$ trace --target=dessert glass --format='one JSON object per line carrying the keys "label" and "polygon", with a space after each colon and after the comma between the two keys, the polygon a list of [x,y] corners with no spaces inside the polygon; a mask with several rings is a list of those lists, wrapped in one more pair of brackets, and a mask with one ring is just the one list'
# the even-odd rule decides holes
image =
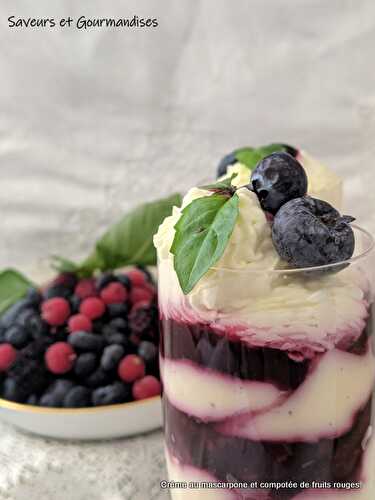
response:
{"label": "dessert glass", "polygon": [[[171,499],[221,500],[306,499],[349,499],[374,500],[375,492],[372,485],[375,462],[375,445],[371,435],[373,422],[372,399],[375,382],[375,367],[372,314],[375,284],[375,262],[374,241],[369,233],[355,226],[356,250],[353,258],[345,262],[315,268],[292,270],[254,270],[214,268],[215,277],[210,288],[209,309],[203,321],[194,308],[194,303],[182,295],[174,304],[165,290],[169,285],[166,269],[159,261],[159,299],[161,330],[161,369],[164,391],[164,424]],[[238,296],[238,308],[229,313],[225,311],[225,293]],[[304,303],[294,290],[301,282],[308,295],[308,302]],[[279,291],[271,301],[266,299],[275,289]]]}

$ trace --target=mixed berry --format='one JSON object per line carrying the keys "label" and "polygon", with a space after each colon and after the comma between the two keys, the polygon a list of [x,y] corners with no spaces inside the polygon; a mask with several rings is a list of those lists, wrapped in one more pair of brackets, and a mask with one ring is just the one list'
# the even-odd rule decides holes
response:
{"label": "mixed berry", "polygon": [[43,290],[30,289],[26,296],[9,308],[0,319],[0,397],[17,402],[50,407],[86,407],[121,403],[148,398],[161,393],[158,363],[158,328],[156,287],[151,275],[144,268],[134,268],[124,274],[104,273],[96,277],[80,279],[73,273],[61,273]]}

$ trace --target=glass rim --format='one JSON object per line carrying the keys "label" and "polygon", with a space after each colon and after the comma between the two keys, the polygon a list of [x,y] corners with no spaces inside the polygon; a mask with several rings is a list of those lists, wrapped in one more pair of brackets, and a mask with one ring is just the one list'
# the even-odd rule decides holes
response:
{"label": "glass rim", "polygon": [[350,224],[354,229],[366,237],[368,243],[364,251],[357,255],[348,259],[333,263],[319,266],[315,266],[300,268],[271,269],[263,268],[252,269],[220,267],[212,266],[210,270],[230,272],[236,273],[238,272],[252,274],[258,274],[260,273],[265,274],[288,275],[303,273],[309,273],[313,271],[323,271],[337,268],[344,265],[347,266],[351,264],[356,263],[362,260],[371,253],[375,248],[375,241],[374,237],[370,232],[356,224]]}

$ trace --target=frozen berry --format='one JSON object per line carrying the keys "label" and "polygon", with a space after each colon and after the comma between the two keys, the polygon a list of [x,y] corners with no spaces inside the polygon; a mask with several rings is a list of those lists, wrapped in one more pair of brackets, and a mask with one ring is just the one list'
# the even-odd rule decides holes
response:
{"label": "frozen berry", "polygon": [[54,284],[44,289],[43,294],[43,300],[47,300],[58,297],[67,299],[71,296],[71,291],[64,286],[60,284]]}
{"label": "frozen berry", "polygon": [[309,197],[305,197],[292,200],[283,205],[276,215],[272,227],[272,239],[275,247],[281,258],[296,268],[326,265],[350,259],[354,251],[355,240],[353,231],[350,225],[354,218],[347,216],[342,216],[327,202]]}
{"label": "frozen berry", "polygon": [[72,332],[68,337],[68,342],[73,346],[79,350],[84,351],[99,351],[103,348],[104,342],[103,338],[96,334],[90,333],[83,331]]}
{"label": "frozen berry", "polygon": [[108,285],[101,291],[100,295],[105,304],[113,304],[122,303],[126,301],[128,296],[128,293],[125,287],[121,283],[117,282],[113,282]]}
{"label": "frozen berry", "polygon": [[5,331],[4,337],[6,342],[10,343],[14,347],[19,349],[26,346],[28,342],[30,337],[28,331],[20,325],[13,325]]}
{"label": "frozen berry", "polygon": [[72,381],[64,379],[57,379],[49,386],[45,392],[41,397],[39,403],[41,406],[54,407],[61,407],[63,403],[64,398],[68,392],[72,389],[73,385],[74,385]]}
{"label": "frozen berry", "polygon": [[52,373],[57,374],[63,374],[69,372],[73,366],[76,358],[75,352],[71,345],[65,342],[57,342],[49,347],[46,351],[45,356],[45,362],[47,367]]}
{"label": "frozen berry", "polygon": [[118,280],[117,279],[117,278],[113,273],[107,272],[98,276],[96,280],[96,289],[101,290],[105,287],[110,283]]}
{"label": "frozen berry", "polygon": [[63,272],[61,273],[55,277],[51,284],[52,285],[61,285],[71,290],[74,289],[75,286],[78,280],[76,274],[71,272]]}
{"label": "frozen berry", "polygon": [[92,373],[87,377],[84,380],[85,385],[86,385],[91,388],[96,388],[107,385],[108,384],[113,380],[113,376],[111,373],[99,368]]}
{"label": "frozen berry", "polygon": [[151,327],[153,320],[153,310],[149,303],[144,301],[142,301],[135,304],[132,309],[129,315],[128,321],[131,332],[137,335],[141,336],[145,331]]}
{"label": "frozen berry", "polygon": [[48,300],[42,303],[41,309],[42,313],[42,317],[48,324],[52,326],[56,326],[63,325],[69,317],[70,313],[70,307],[69,302],[65,299],[60,297],[56,297]]}
{"label": "frozen berry", "polygon": [[267,156],[258,163],[251,176],[249,187],[257,195],[262,209],[275,215],[282,205],[293,199],[305,196],[307,192],[307,186],[308,182],[306,172],[300,163],[288,153],[282,152],[278,152]]}
{"label": "frozen berry", "polygon": [[91,319],[96,319],[100,317],[104,314],[105,310],[105,306],[104,302],[100,299],[96,297],[91,297],[83,300],[80,306],[80,313],[86,316]]}
{"label": "frozen berry", "polygon": [[16,380],[8,377],[5,380],[3,384],[3,391],[2,396],[4,399],[16,402],[20,402],[20,403],[25,401],[27,397],[27,392],[24,392],[18,385]]}
{"label": "frozen berry", "polygon": [[122,359],[118,367],[118,374],[121,380],[128,383],[133,382],[138,379],[144,377],[145,373],[145,365],[143,360],[138,356],[134,354],[129,354]]}
{"label": "frozen berry", "polygon": [[85,377],[89,375],[94,372],[97,367],[97,357],[94,353],[90,352],[86,352],[79,355],[76,360],[75,364],[74,369],[75,374],[79,377]]}
{"label": "frozen berry", "polygon": [[138,349],[138,355],[147,363],[151,362],[155,360],[158,354],[158,350],[156,346],[152,342],[146,341],[142,341],[139,346]]}
{"label": "frozen berry", "polygon": [[138,286],[142,286],[148,281],[146,276],[144,272],[139,269],[135,268],[127,272],[126,276],[130,279],[132,286],[136,287]]}
{"label": "frozen berry", "polygon": [[130,278],[125,274],[119,274],[118,276],[117,274],[117,279],[128,291],[131,289],[132,285]]}
{"label": "frozen berry", "polygon": [[3,314],[1,318],[1,323],[4,328],[8,328],[15,323],[17,318],[21,312],[25,309],[30,307],[30,301],[26,298],[18,301],[6,310]]}
{"label": "frozen berry", "polygon": [[81,299],[85,299],[89,297],[93,297],[97,295],[97,293],[94,280],[90,278],[85,278],[87,279],[81,279],[76,286],[73,294]]}
{"label": "frozen berry", "polygon": [[42,296],[39,290],[36,289],[32,287],[27,291],[26,297],[25,295],[26,300],[28,300],[32,306],[39,306],[39,305],[42,300]]}
{"label": "frozen berry", "polygon": [[110,304],[107,306],[107,310],[110,317],[113,318],[119,317],[123,317],[127,316],[129,309],[128,305],[125,303],[122,303],[118,304]]}
{"label": "frozen berry", "polygon": [[116,331],[122,332],[124,333],[128,331],[128,323],[126,319],[118,317],[120,318],[115,318],[110,321],[109,323],[109,327]]}
{"label": "frozen berry", "polygon": [[92,401],[95,406],[104,405],[117,404],[125,402],[129,399],[130,391],[128,387],[120,382],[115,382],[114,384],[99,388],[94,391],[92,395]]}
{"label": "frozen berry", "polygon": [[64,398],[63,402],[63,406],[68,408],[72,408],[87,407],[91,405],[91,390],[83,386],[75,386],[68,392]]}
{"label": "frozen berry", "polygon": [[132,389],[132,395],[135,400],[140,400],[156,396],[161,394],[161,384],[159,380],[154,376],[148,375],[135,382]]}
{"label": "frozen berry", "polygon": [[0,345],[0,372],[2,372],[7,371],[14,362],[17,356],[17,352],[12,345],[8,343],[5,343]]}
{"label": "frozen berry", "polygon": [[83,331],[90,332],[92,329],[92,322],[88,317],[81,314],[78,314],[71,316],[68,322],[68,329],[71,333],[77,331]]}
{"label": "frozen berry", "polygon": [[125,352],[123,346],[114,344],[113,345],[107,346],[104,350],[101,359],[101,366],[104,370],[108,371],[116,369],[120,361],[123,357]]}
{"label": "frozen berry", "polygon": [[155,293],[153,287],[149,286],[148,287],[144,286],[140,287],[136,286],[137,287],[133,287],[130,293],[130,300],[133,305],[139,302],[150,302],[153,300]]}

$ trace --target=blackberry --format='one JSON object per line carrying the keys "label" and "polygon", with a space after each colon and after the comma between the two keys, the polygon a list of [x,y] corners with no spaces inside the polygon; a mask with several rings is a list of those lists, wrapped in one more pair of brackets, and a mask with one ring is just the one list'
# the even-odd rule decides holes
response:
{"label": "blackberry", "polygon": [[92,403],[96,406],[114,404],[122,403],[128,401],[130,398],[130,394],[131,394],[129,386],[124,384],[120,382],[115,382],[114,384],[99,388],[94,391],[92,395]]}
{"label": "blackberry", "polygon": [[149,329],[150,329],[153,323],[154,317],[152,308],[147,305],[142,306],[134,308],[129,315],[129,326],[132,334],[134,334],[140,337]]}
{"label": "blackberry", "polygon": [[91,390],[83,386],[76,386],[71,388],[64,398],[63,402],[63,406],[69,408],[73,408],[86,407],[91,406]]}

